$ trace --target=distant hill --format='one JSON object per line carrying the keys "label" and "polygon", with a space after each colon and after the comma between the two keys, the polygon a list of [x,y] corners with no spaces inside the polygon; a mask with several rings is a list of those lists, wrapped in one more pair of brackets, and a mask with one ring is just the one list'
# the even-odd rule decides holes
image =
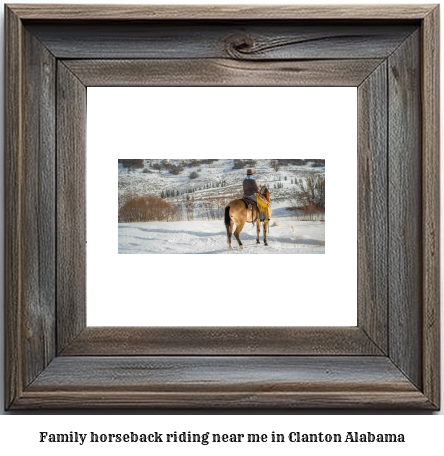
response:
{"label": "distant hill", "polygon": [[149,194],[160,197],[172,202],[176,202],[191,196],[195,200],[200,200],[210,196],[238,195],[242,190],[242,183],[245,177],[247,168],[253,168],[255,173],[254,177],[260,185],[266,184],[270,190],[274,200],[284,200],[289,197],[295,186],[295,179],[302,179],[314,173],[325,173],[325,159],[320,159],[119,159],[118,179],[119,195],[130,192],[136,194],[145,195]]}

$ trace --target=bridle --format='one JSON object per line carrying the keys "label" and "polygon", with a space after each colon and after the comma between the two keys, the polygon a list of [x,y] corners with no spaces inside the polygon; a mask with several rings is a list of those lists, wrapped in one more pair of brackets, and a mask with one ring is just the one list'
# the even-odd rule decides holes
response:
{"label": "bridle", "polygon": [[270,193],[266,185],[262,186],[261,185],[261,190],[260,192],[262,196],[266,197],[266,198],[268,202],[268,197]]}
{"label": "bridle", "polygon": [[[265,185],[263,186],[261,186],[260,194],[266,198],[269,204],[270,204],[270,193],[267,186]],[[268,234],[270,231],[270,224],[268,224]]]}

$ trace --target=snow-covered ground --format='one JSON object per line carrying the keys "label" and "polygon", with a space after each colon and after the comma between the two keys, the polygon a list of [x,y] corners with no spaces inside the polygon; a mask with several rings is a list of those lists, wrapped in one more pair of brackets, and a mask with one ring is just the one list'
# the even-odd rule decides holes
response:
{"label": "snow-covered ground", "polygon": [[[261,230],[261,245],[256,245],[256,228],[247,223],[240,236],[245,250],[240,249],[233,234],[232,241],[233,251],[228,250],[226,231],[223,220],[202,220],[201,204],[209,197],[227,197],[227,203],[242,190],[242,183],[247,169],[233,169],[234,160],[222,159],[190,168],[185,167],[179,175],[173,175],[163,168],[158,172],[151,166],[162,160],[145,160],[145,173],[142,169],[128,170],[119,163],[119,196],[128,192],[141,195],[146,194],[161,196],[165,190],[179,190],[180,194],[165,198],[169,203],[180,204],[188,197],[183,192],[193,188],[190,199],[194,204],[194,221],[127,223],[119,223],[119,254],[126,254],[284,254],[325,254],[325,221],[299,221],[294,211],[290,210],[292,195],[296,188],[295,179],[303,179],[312,174],[325,173],[325,167],[313,167],[313,162],[309,162],[305,165],[284,165],[278,172],[271,167],[271,160],[258,159],[254,165],[255,177],[259,184],[266,184],[271,191],[273,213],[267,238],[269,247],[263,245],[263,226]],[[190,173],[197,170],[199,175],[198,179],[190,179]],[[179,164],[180,160],[170,160],[170,164]]]}
{"label": "snow-covered ground", "polygon": [[247,224],[240,236],[245,249],[241,251],[233,234],[232,244],[235,250],[228,250],[226,232],[223,221],[159,222],[143,223],[119,224],[119,254],[189,254],[194,253],[203,254],[325,254],[325,222],[310,222],[280,219],[279,226],[271,226],[267,237],[269,246],[263,246],[263,227],[261,231],[261,245],[256,245],[256,227],[253,228],[251,224]]}
{"label": "snow-covered ground", "polygon": [[[242,182],[245,177],[248,166],[242,169],[233,169],[234,159],[219,159],[210,164],[204,163],[197,167],[187,167],[178,175],[170,174],[167,169],[155,170],[150,165],[163,163],[161,159],[144,159],[146,172],[142,169],[128,170],[118,163],[119,194],[124,194],[128,192],[143,195],[150,194],[156,196],[161,196],[162,191],[170,190],[180,190],[181,197],[164,198],[169,202],[175,203],[185,200],[184,192],[193,189],[191,196],[196,202],[209,196],[221,196],[238,192],[242,189]],[[313,161],[302,166],[294,165],[284,165],[277,172],[272,168],[270,159],[257,159],[254,166],[255,178],[259,185],[266,184],[270,190],[274,201],[281,201],[289,198],[296,187],[294,183],[295,178],[303,179],[312,174],[325,173],[325,167],[313,167]],[[199,177],[195,179],[190,179],[190,173],[197,172]],[[181,160],[168,160],[172,164],[178,164],[184,162]]]}

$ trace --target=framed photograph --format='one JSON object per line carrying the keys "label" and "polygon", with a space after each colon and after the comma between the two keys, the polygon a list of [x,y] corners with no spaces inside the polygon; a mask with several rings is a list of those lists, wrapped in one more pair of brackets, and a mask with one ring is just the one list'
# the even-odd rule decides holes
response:
{"label": "framed photograph", "polygon": [[[191,6],[6,5],[6,410],[43,408],[287,408],[440,409],[440,298],[439,268],[439,7],[436,5],[371,6]],[[206,206],[202,194],[236,184],[226,168],[246,171],[243,179],[256,173],[269,186],[254,191],[256,199],[297,189],[298,201],[293,207],[302,211],[301,195],[315,166],[324,169],[326,232],[309,245],[323,255],[250,255],[257,235],[234,232],[233,251],[229,249],[230,223],[227,222],[226,208],[231,206],[231,199],[213,219],[221,225],[214,229],[212,212],[219,202]],[[257,128],[248,123],[259,111],[251,100],[221,116],[223,99],[240,100],[239,92],[265,100],[268,92],[274,104],[285,90],[282,102],[299,114],[292,92],[296,89],[351,89],[355,92],[355,130],[342,134],[344,144],[355,143],[354,173],[329,168],[340,159],[311,154],[311,161],[282,150],[290,142],[281,127],[290,109],[274,106],[276,116],[270,116],[270,105]],[[147,228],[123,211],[121,224],[132,223],[128,237],[120,242],[116,223],[118,210],[130,199],[120,200],[115,167],[136,168],[142,159],[141,176],[131,174],[151,186],[154,170],[167,179],[187,169],[186,189],[179,179],[153,187],[153,199],[142,204],[167,205],[174,216],[207,219],[208,240],[221,232],[224,240],[223,255],[184,255],[184,253],[204,253],[202,241],[196,242],[196,252],[173,246],[175,255],[156,255],[155,249],[172,225]],[[173,149],[159,147],[174,137],[187,138],[190,128],[173,116],[183,95],[223,91],[222,99],[204,111],[218,120],[206,149],[194,150],[204,128],[194,130],[192,140],[183,141],[183,157],[171,159]],[[104,110],[92,124],[96,91],[108,90],[105,99],[117,99],[121,90],[125,101],[131,89],[151,91],[145,112],[155,113],[156,127],[145,132],[151,151],[130,148],[120,155],[114,155],[113,144],[141,144],[135,140],[141,127],[131,107],[105,121],[105,101],[96,104]],[[336,200],[339,212],[353,220],[334,222],[327,197],[333,186],[329,182],[349,179],[357,189]],[[317,289],[321,292],[329,280],[337,284],[321,299],[329,318],[304,324],[300,315],[313,307]],[[317,261],[312,268],[325,267],[310,287],[298,272],[302,267],[284,268],[278,262]],[[141,273],[134,282],[105,276],[102,270],[114,261]],[[323,104],[308,123],[314,141],[323,136],[331,139],[328,122],[321,122]],[[181,273],[194,264],[206,273],[222,261],[230,268],[214,270],[211,281]],[[173,258],[182,267],[162,275],[164,292],[160,293],[157,262]],[[243,159],[273,137],[274,158]],[[355,313],[352,323],[336,323],[335,315],[352,300]],[[111,232],[110,260],[93,251],[107,231]],[[347,222],[350,247],[335,250],[335,227],[340,234]],[[232,154],[221,154],[217,147],[228,147],[227,137],[244,146]],[[321,179],[312,185],[320,227]],[[94,190],[103,194],[104,206],[110,204],[112,218],[90,196]],[[89,179],[98,156],[103,168],[95,182]],[[95,136],[110,147],[96,151],[91,140]],[[125,255],[139,244],[149,255]],[[118,323],[108,323],[107,315],[119,307]],[[107,167],[112,169],[112,192],[106,191]],[[282,232],[274,240],[308,238]],[[202,177],[213,163],[217,180]],[[243,223],[229,210],[227,220],[235,226]],[[270,235],[260,248],[278,248]],[[202,200],[187,211],[187,196]],[[280,181],[273,164],[287,166]],[[125,318],[144,307],[144,318]],[[123,133],[125,117],[135,133]],[[309,291],[297,302],[303,281]],[[245,201],[245,210],[253,211],[255,201]],[[140,302],[131,292],[142,289]],[[162,117],[162,105],[172,108]]]}
{"label": "framed photograph", "polygon": [[[356,87],[258,87],[224,86],[176,87],[88,87],[87,92],[87,259],[87,324],[94,326],[286,326],[289,319],[301,326],[356,326],[357,322],[357,91]],[[242,128],[231,128],[229,134],[221,135],[221,128],[231,116],[241,119]],[[230,157],[243,151],[254,151],[255,159]],[[329,299],[339,291],[341,296],[341,305],[332,306]],[[326,255],[326,215],[328,211],[330,244]],[[116,208],[118,212],[118,240],[115,230],[103,229],[116,224]],[[273,303],[273,312],[266,306],[258,305],[258,300]],[[163,303],[152,312],[152,299]],[[297,153],[319,158],[295,159]],[[118,208],[116,204],[116,163],[118,179]],[[131,159],[135,152],[151,158]],[[257,194],[260,186],[269,199]],[[262,214],[257,205],[257,199],[262,202]],[[261,287],[262,278],[271,285]]]}

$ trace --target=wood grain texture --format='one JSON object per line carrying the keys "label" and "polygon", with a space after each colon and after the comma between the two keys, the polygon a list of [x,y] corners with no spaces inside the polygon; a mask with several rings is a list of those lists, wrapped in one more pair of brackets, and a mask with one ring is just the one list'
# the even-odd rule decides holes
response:
{"label": "wood grain texture", "polygon": [[215,328],[166,328],[96,327],[87,327],[60,355],[65,356],[94,356],[117,355],[121,356],[148,355],[313,355],[381,355],[381,351],[365,333],[357,327],[345,328],[269,328],[241,328],[237,327]]}
{"label": "wood grain texture", "polygon": [[52,409],[148,409],[196,409],[209,410],[218,409],[251,411],[268,413],[270,409],[279,409],[283,412],[293,409],[352,409],[367,410],[372,409],[419,410],[434,410],[421,392],[415,391],[408,391],[356,392],[352,389],[347,391],[353,385],[344,385],[344,389],[340,391],[300,392],[270,392],[266,391],[242,392],[230,392],[226,391],[219,393],[211,392],[173,393],[133,391],[119,392],[98,390],[90,391],[86,390],[80,391],[58,392],[55,388],[51,391],[41,390],[29,390],[25,392],[20,401],[14,404],[14,410],[47,408]]}
{"label": "wood grain texture", "polygon": [[389,357],[413,383],[420,387],[422,383],[422,342],[421,314],[423,285],[422,278],[422,199],[421,190],[422,186],[421,127],[421,100],[419,47],[420,35],[418,30],[388,59],[389,131],[389,268],[390,273],[389,288]]}
{"label": "wood grain texture", "polygon": [[5,326],[5,408],[9,407],[21,394],[23,390],[23,336],[22,331],[23,315],[22,308],[23,304],[22,283],[23,251],[21,230],[22,224],[22,194],[23,128],[23,118],[22,114],[23,90],[21,66],[22,62],[22,45],[23,29],[18,17],[6,8],[5,15],[5,135]]}
{"label": "wood grain texture", "polygon": [[[171,7],[15,5],[6,9],[6,282],[6,408],[153,407],[289,408],[294,407],[439,408],[439,260],[438,105],[438,11],[435,6],[255,7]],[[362,280],[368,292],[360,302],[360,328],[268,328],[266,338],[260,329],[212,328],[180,328],[168,334],[168,328],[85,328],[85,141],[86,89],[81,79],[109,83],[108,71],[127,85],[143,81],[143,62],[127,61],[134,56],[153,56],[164,69],[152,73],[159,82],[174,67],[184,74],[174,84],[186,85],[192,76],[184,62],[164,62],[191,55],[207,73],[201,79],[238,85],[252,80],[255,72],[267,85],[329,81],[336,77],[345,84],[360,80],[360,108],[370,112],[366,120],[360,119],[360,184],[367,193],[359,209],[370,222],[383,219],[383,177],[377,157],[383,158],[383,113],[380,105],[384,90],[382,73],[387,69],[389,249],[388,265],[376,260],[385,247],[382,224],[360,228],[360,236],[369,236],[360,264],[370,276]],[[53,93],[57,93],[57,136],[56,163],[57,183],[51,177],[51,111],[54,102]],[[384,289],[379,280],[387,266],[389,288],[388,357],[379,355],[385,353]],[[55,203],[57,212],[56,276],[51,270],[51,212]],[[96,56],[93,62],[58,62],[58,81],[51,80],[54,51],[71,59]],[[57,282],[57,308],[51,313],[51,277]],[[45,369],[52,356],[54,323],[57,317],[57,355]],[[122,27],[122,21],[131,21],[132,34]],[[422,20],[421,35],[411,32]],[[119,55],[121,60],[110,63],[103,60]],[[336,64],[341,55],[351,61]],[[348,73],[340,76],[340,65]],[[76,48],[75,32],[80,39]],[[293,61],[302,58],[313,62]]]}
{"label": "wood grain texture", "polygon": [[5,231],[7,272],[6,283],[6,387],[5,402],[8,407],[49,363],[55,355],[55,203],[55,60],[30,34],[23,30],[22,23],[8,10],[6,14],[7,31],[6,62],[7,87],[6,124],[6,207],[7,219]]}
{"label": "wood grain texture", "polygon": [[[218,357],[206,356],[168,357],[163,356],[149,357],[76,357],[57,357],[50,366],[33,384],[33,390],[56,387],[60,390],[73,391],[80,387],[85,389],[102,388],[113,390],[128,386],[133,390],[176,392],[183,391],[213,391],[226,389],[228,383],[233,386],[232,392],[253,390],[264,391],[269,390],[294,391],[297,384],[301,388],[305,383],[306,389],[322,391],[326,389],[330,391],[339,390],[346,384],[353,384],[356,391],[411,391],[416,390],[411,384],[386,357],[294,357],[290,356],[273,358],[256,356],[252,357]],[[106,376],[99,373],[106,372]],[[111,376],[112,382],[108,383]]]}
{"label": "wood grain texture", "polygon": [[24,62],[26,75],[24,90],[24,152],[26,156],[23,165],[23,202],[22,223],[23,247],[25,254],[23,268],[23,273],[26,278],[23,283],[24,315],[24,352],[26,369],[24,380],[25,385],[30,384],[55,356],[55,328],[56,324],[55,309],[55,240],[56,236],[55,213],[56,104],[55,75],[56,67],[54,58],[35,37],[25,32]]}
{"label": "wood grain texture", "polygon": [[86,325],[86,87],[59,61],[57,73],[57,255],[57,347],[59,352],[75,338]]}
{"label": "wood grain texture", "polygon": [[388,219],[387,144],[388,138],[387,123],[388,119],[387,88],[387,65],[385,60],[365,81],[358,89],[358,304],[358,326],[370,336],[384,354],[388,353],[387,327],[388,309],[387,293],[388,261]]}
{"label": "wood grain texture", "polygon": [[423,388],[425,393],[437,407],[440,403],[440,333],[439,329],[440,315],[440,207],[439,179],[440,161],[439,155],[440,149],[440,136],[439,132],[440,118],[439,112],[440,98],[440,84],[439,61],[440,42],[439,37],[439,5],[424,19],[422,30],[422,52],[425,57],[422,69],[422,107],[423,111],[422,124],[423,133],[422,140],[422,149],[423,168],[422,173],[423,219],[423,279],[424,283],[423,294],[423,318],[422,325],[424,350],[423,355]]}
{"label": "wood grain texture", "polygon": [[148,407],[202,408],[215,407],[244,408],[248,407],[323,408],[383,407],[390,408],[405,407],[430,408],[429,401],[384,357],[204,357],[175,357],[58,357],[28,390],[16,407],[38,407],[43,402],[52,407]]}
{"label": "wood grain texture", "polygon": [[383,61],[379,59],[287,61],[234,61],[227,59],[174,59],[172,60],[64,60],[65,65],[87,86],[233,86],[357,86]]}
{"label": "wood grain texture", "polygon": [[9,8],[22,19],[33,20],[62,20],[66,21],[77,20],[170,20],[178,19],[219,20],[265,19],[342,20],[373,20],[382,19],[405,20],[421,20],[437,5],[319,5],[292,5],[266,6],[244,5],[213,5],[201,6],[155,5],[146,6],[142,5],[41,5],[10,4]]}
{"label": "wood grain texture", "polygon": [[374,24],[363,23],[358,25],[336,24],[307,24],[306,22],[240,21],[223,22],[219,21],[158,21],[160,22],[118,23],[100,22],[84,23],[31,23],[27,27],[57,58],[76,59],[153,59],[228,58],[234,60],[333,59],[386,58],[414,31],[417,25],[409,24],[386,25],[382,23]]}

